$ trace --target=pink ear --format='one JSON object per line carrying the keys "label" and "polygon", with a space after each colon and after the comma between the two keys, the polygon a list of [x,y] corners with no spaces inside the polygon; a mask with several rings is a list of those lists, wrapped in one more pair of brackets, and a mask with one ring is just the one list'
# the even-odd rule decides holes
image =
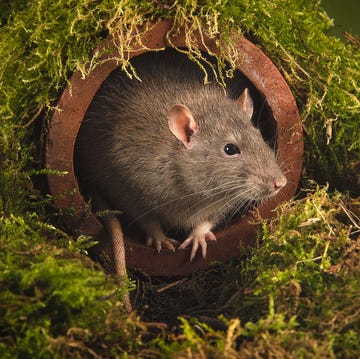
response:
{"label": "pink ear", "polygon": [[245,88],[245,89],[237,99],[236,101],[241,109],[245,114],[247,119],[250,121],[251,118],[253,114],[253,101],[250,95],[248,88]]}
{"label": "pink ear", "polygon": [[167,117],[168,119],[168,126],[171,131],[178,139],[182,141],[186,148],[190,148],[190,140],[191,136],[198,130],[198,126],[195,120],[192,115],[191,111],[184,105],[178,104],[180,105],[175,105],[170,109]]}

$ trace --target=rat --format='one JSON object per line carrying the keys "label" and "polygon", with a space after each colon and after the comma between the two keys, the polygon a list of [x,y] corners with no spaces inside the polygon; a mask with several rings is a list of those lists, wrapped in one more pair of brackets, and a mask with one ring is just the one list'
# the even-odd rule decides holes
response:
{"label": "rat", "polygon": [[[247,88],[234,100],[225,95],[224,90],[216,81],[204,84],[202,71],[194,62],[160,53],[152,54],[152,61],[142,56],[133,58],[132,63],[139,79],[131,79],[119,68],[114,70],[100,87],[88,109],[79,131],[75,147],[75,160],[76,170],[81,188],[85,188],[89,197],[98,192],[111,209],[124,211],[146,234],[147,245],[152,246],[159,252],[163,248],[170,250],[191,248],[190,261],[194,259],[199,248],[206,258],[207,242],[217,240],[212,230],[227,217],[250,203],[259,203],[277,194],[287,183],[286,177],[276,161],[276,154],[263,138],[259,129],[254,126],[251,120],[254,110],[253,100]],[[181,230],[188,234],[182,244],[166,235],[169,229]]]}

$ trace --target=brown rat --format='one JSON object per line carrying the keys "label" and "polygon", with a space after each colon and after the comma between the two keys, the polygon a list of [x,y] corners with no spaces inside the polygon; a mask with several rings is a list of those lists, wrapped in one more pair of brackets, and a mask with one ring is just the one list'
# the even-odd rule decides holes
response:
{"label": "brown rat", "polygon": [[164,231],[172,228],[181,229],[189,233],[188,237],[180,246],[180,250],[192,244],[191,261],[200,245],[204,258],[206,254],[206,242],[215,239],[212,229],[225,218],[227,214],[232,213],[251,202],[260,202],[274,195],[286,185],[287,179],[276,162],[274,153],[251,122],[253,111],[253,102],[246,88],[235,102],[224,95],[223,89],[214,82],[204,86],[201,72],[196,65],[185,61],[173,61],[170,56],[165,56],[160,53],[155,55],[156,61],[145,61],[139,57],[132,61],[141,80],[130,80],[120,69],[114,70],[100,88],[88,110],[79,132],[75,152],[75,162],[79,181],[90,197],[95,193],[100,193],[112,209],[125,211],[146,233],[148,245],[154,245],[159,252],[164,247],[173,251],[179,242],[166,236]]}

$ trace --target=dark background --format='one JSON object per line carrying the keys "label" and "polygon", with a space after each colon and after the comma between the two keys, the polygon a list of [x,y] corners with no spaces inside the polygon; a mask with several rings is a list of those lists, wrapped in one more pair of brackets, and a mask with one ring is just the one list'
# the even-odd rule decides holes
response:
{"label": "dark background", "polygon": [[339,36],[344,32],[348,32],[353,35],[360,36],[360,0],[323,0],[322,5],[328,14],[330,18],[334,19],[334,23],[335,27],[331,32],[331,34]]}

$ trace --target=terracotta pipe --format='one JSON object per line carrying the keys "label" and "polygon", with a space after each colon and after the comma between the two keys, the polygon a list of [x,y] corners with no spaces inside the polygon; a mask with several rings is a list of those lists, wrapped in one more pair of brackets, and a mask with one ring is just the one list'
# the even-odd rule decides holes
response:
{"label": "terracotta pipe", "polygon": [[[73,156],[76,137],[82,121],[89,106],[100,85],[119,64],[111,60],[97,66],[84,80],[80,71],[74,73],[59,100],[57,106],[60,110],[54,112],[49,129],[46,146],[46,168],[68,172],[65,176],[48,175],[49,190],[54,197],[54,204],[65,213],[70,209],[72,213],[64,214],[64,220],[70,232],[74,232],[92,235],[98,234],[103,227],[93,214],[89,213],[88,207],[80,193],[74,170]],[[275,66],[262,51],[243,37],[237,44],[241,54],[238,63],[238,69],[249,79],[266,101],[276,126],[277,155],[280,163],[286,163],[288,184],[275,198],[258,208],[261,217],[265,219],[274,215],[273,210],[278,204],[293,197],[296,191],[301,171],[303,155],[302,126],[296,103],[286,82]],[[216,232],[217,242],[209,243],[206,260],[198,258],[190,263],[188,250],[173,252],[162,251],[159,255],[153,248],[146,247],[145,242],[137,239],[130,235],[125,236],[127,266],[152,275],[169,276],[184,275],[207,267],[214,262],[223,262],[240,255],[243,247],[254,243],[258,226],[252,223],[251,215],[234,220],[231,224]],[[160,21],[142,36],[142,40],[148,48],[157,49],[168,46],[166,35],[171,28],[171,21]],[[171,39],[172,44],[179,47],[186,47],[184,32]],[[206,46],[218,54],[219,52],[212,40],[205,39]],[[147,51],[143,49],[135,50],[128,57],[137,56]],[[201,50],[205,50],[200,41],[198,46]],[[112,46],[110,41],[103,46]]]}

